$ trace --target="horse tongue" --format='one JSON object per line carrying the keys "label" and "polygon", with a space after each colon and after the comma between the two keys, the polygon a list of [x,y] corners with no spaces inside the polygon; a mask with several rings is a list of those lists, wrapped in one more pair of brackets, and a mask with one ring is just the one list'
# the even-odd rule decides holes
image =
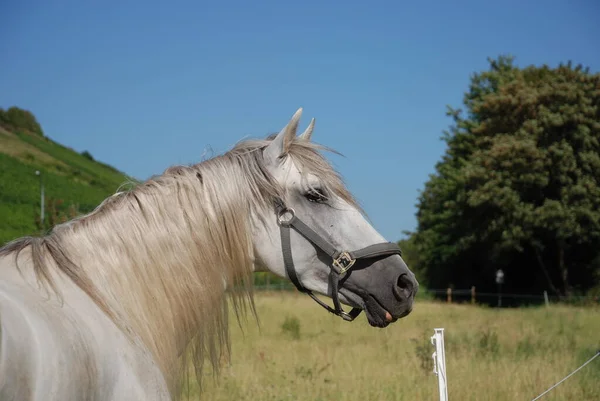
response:
{"label": "horse tongue", "polygon": [[392,317],[390,313],[386,311],[386,313],[385,317],[386,321],[390,322],[392,321]]}

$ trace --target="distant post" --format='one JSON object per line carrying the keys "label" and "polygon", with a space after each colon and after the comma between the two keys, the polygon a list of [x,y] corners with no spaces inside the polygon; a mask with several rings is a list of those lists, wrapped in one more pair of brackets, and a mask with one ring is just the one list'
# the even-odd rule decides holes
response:
{"label": "distant post", "polygon": [[40,171],[36,170],[35,174],[40,177],[40,197],[41,201],[40,212],[40,218],[42,230],[43,230],[44,224],[45,213],[44,210],[44,185],[42,176]]}
{"label": "distant post", "polygon": [[496,280],[498,291],[498,307],[501,307],[502,302],[501,287],[504,281],[504,273],[502,269],[498,269],[496,273]]}

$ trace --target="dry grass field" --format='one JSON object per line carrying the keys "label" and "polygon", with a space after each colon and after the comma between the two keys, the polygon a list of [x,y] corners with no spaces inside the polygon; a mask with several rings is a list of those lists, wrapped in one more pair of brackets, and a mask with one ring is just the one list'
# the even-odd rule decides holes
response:
{"label": "dry grass field", "polygon": [[[432,372],[432,354],[434,349],[429,340],[435,327],[445,327],[445,338],[450,400],[525,400],[531,400],[591,357],[600,346],[600,308],[582,308],[559,306],[501,310],[467,305],[451,305],[420,300],[410,316],[385,329],[371,328],[362,314],[353,324],[327,313],[306,296],[287,293],[257,293],[256,298],[261,328],[251,318],[240,328],[232,316],[232,359],[215,382],[208,375],[204,381],[204,393],[199,397],[194,383],[190,391],[191,399],[222,400],[361,400],[438,400],[436,376]],[[542,401],[573,400],[600,400],[600,357],[544,397]]]}

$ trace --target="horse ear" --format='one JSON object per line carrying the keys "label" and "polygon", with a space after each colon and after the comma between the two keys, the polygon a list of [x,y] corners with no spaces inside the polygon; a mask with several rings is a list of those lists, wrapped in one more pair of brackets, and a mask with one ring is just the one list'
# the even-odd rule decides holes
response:
{"label": "horse ear", "polygon": [[287,153],[291,144],[295,138],[299,122],[303,109],[299,108],[293,116],[288,124],[284,127],[264,150],[264,159],[273,162],[281,156]]}
{"label": "horse ear", "polygon": [[311,138],[314,128],[315,120],[316,119],[312,118],[310,123],[306,130],[299,136],[299,139],[306,142],[309,142]]}

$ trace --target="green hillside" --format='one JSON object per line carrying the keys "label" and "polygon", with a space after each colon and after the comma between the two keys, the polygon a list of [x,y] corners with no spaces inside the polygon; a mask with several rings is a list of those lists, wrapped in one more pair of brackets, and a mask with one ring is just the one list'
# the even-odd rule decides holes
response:
{"label": "green hillside", "polygon": [[[115,192],[122,185],[135,180],[110,166],[94,160],[91,154],[86,151],[79,153],[46,137],[32,114],[27,111],[14,107],[7,110],[0,109],[0,246],[8,241],[24,235],[37,234],[66,219],[92,210],[104,199]],[[40,194],[41,180],[44,184],[45,200],[44,224],[42,228],[40,217]],[[36,176],[36,170],[42,174]]]}

